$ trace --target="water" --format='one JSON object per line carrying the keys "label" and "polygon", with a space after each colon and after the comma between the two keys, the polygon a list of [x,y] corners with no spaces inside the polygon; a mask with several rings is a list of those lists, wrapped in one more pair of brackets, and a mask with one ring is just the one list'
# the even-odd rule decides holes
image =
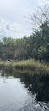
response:
{"label": "water", "polygon": [[49,111],[49,77],[48,75],[44,76],[35,76],[37,75],[32,76],[24,74],[20,74],[19,76],[14,75],[12,76],[1,76],[2,70],[0,73],[0,111]]}

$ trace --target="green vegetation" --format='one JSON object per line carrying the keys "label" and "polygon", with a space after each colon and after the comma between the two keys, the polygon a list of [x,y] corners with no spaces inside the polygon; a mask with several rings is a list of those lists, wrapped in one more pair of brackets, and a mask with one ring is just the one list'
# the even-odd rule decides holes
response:
{"label": "green vegetation", "polygon": [[31,37],[26,37],[18,39],[15,39],[4,37],[2,41],[0,41],[0,58],[5,61],[6,60],[14,60],[18,61],[21,60],[25,60],[33,58],[36,60],[38,60],[42,62],[45,61],[45,62],[49,62],[49,26],[46,20],[40,27],[40,28],[39,32],[38,30],[34,31],[36,32],[31,35],[29,36]]}
{"label": "green vegetation", "polygon": [[[33,34],[28,37],[25,36],[25,37],[17,39],[13,39],[10,37],[3,37],[2,41],[0,41],[0,67],[4,66],[4,67],[8,68],[9,66],[9,70],[11,68],[20,69],[25,70],[23,69],[33,70],[35,74],[36,73],[40,73],[38,72],[43,73],[49,73],[49,66],[45,64],[49,64],[49,17],[48,20],[45,14],[45,13],[43,13],[42,16],[44,16],[43,20],[40,20],[44,22],[40,23],[39,28],[40,29],[36,29],[35,32],[31,33]],[[39,21],[38,17],[35,17],[38,15],[33,16],[36,18],[37,18],[38,21],[37,22]],[[5,62],[1,62],[1,60],[3,61]]]}
{"label": "green vegetation", "polygon": [[[40,26],[41,28],[41,29],[39,32],[38,30],[33,34],[29,36],[31,37],[26,37],[19,39],[6,38],[5,36],[3,39],[3,41],[0,41],[0,67],[4,67],[4,69],[9,70],[11,73],[12,71],[17,69],[17,71],[24,72],[28,72],[29,74],[31,69],[32,71],[32,73],[39,74],[44,74],[42,73],[47,74],[49,74],[49,65],[45,65],[48,64],[49,64],[49,26],[47,22],[45,22]],[[41,33],[42,30],[42,35]],[[5,62],[2,62],[3,61]]]}
{"label": "green vegetation", "polygon": [[6,70],[7,71],[11,72],[11,74],[14,70],[15,71],[22,73],[26,73],[37,74],[49,74],[49,65],[47,65],[44,63],[42,64],[38,61],[36,61],[32,59],[28,60],[25,60],[17,62],[12,61],[8,62],[2,62],[4,61],[0,62],[0,67]]}

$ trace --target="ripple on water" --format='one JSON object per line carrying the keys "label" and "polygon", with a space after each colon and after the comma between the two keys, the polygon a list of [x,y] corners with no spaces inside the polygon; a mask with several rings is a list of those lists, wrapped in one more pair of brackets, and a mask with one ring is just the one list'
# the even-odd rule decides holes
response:
{"label": "ripple on water", "polygon": [[[28,91],[28,88],[25,88],[24,82],[20,82],[20,77],[19,79],[17,78],[9,77],[8,79],[4,77],[5,78],[1,77],[0,78],[0,111],[49,111],[49,103],[45,104],[47,103],[41,102],[36,102],[35,97],[36,99],[36,94],[32,94],[31,91]],[[32,89],[32,85],[30,85],[31,87]]]}

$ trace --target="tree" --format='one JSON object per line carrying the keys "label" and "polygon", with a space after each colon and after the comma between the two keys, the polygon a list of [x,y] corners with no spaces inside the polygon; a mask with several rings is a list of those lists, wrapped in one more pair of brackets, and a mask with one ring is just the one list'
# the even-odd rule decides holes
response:
{"label": "tree", "polygon": [[45,23],[45,20],[49,25],[49,5],[47,3],[41,7],[37,7],[39,8],[33,12],[35,13],[30,14],[30,18],[29,19],[32,26],[32,28],[33,32],[37,30],[38,29],[40,29],[40,26]]}

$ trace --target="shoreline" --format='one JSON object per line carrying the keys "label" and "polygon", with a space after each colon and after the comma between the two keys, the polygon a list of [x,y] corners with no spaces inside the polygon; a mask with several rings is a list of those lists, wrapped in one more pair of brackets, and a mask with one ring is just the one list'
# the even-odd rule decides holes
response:
{"label": "shoreline", "polygon": [[9,61],[4,62],[6,61],[1,61],[0,64],[0,68],[2,68],[6,70],[7,72],[9,70],[11,72],[14,70],[19,72],[26,73],[31,73],[32,72],[34,74],[49,74],[49,65],[48,65],[44,63],[41,64],[39,61],[35,61],[34,59],[31,59],[29,60],[16,61],[12,61],[8,62]]}

